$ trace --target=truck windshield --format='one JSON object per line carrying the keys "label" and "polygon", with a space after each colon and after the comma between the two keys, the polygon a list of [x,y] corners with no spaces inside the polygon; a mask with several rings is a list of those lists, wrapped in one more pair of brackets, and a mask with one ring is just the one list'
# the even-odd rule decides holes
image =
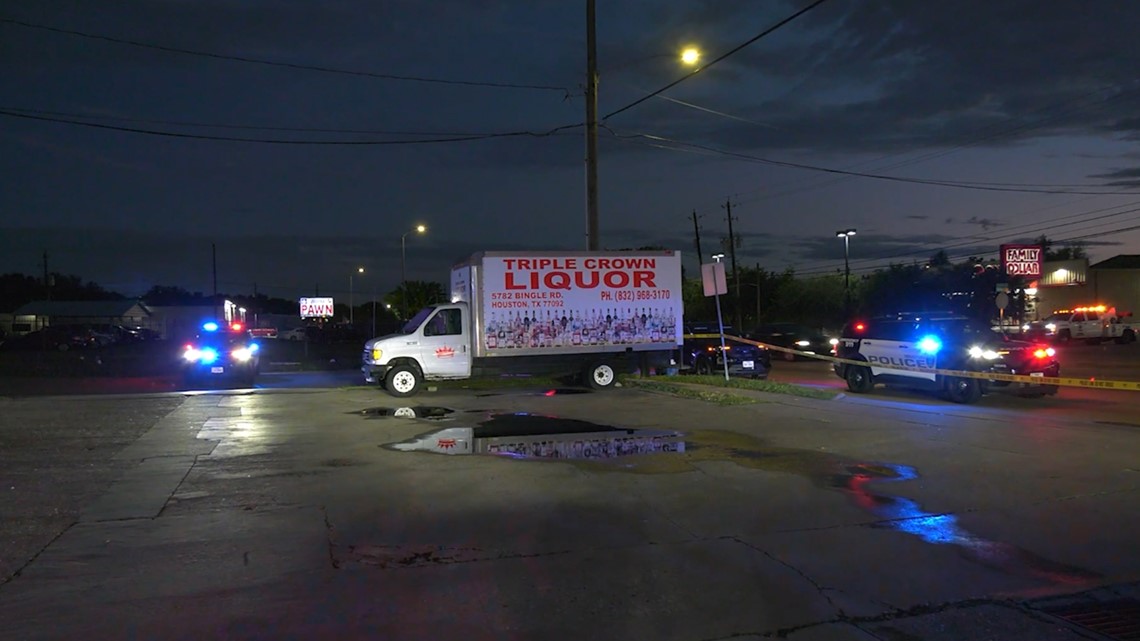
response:
{"label": "truck windshield", "polygon": [[402,334],[409,334],[413,333],[421,326],[428,316],[434,311],[435,307],[426,307],[422,309],[405,324],[401,331]]}

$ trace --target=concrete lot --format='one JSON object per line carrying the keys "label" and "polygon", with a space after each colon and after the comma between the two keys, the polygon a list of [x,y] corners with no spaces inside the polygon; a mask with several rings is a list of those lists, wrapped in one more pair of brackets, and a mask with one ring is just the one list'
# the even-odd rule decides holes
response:
{"label": "concrete lot", "polygon": [[[847,397],[827,402],[755,393],[757,404],[727,407],[632,390],[546,396],[540,390],[424,394],[408,404],[451,408],[444,421],[377,417],[404,404],[368,388],[180,395],[0,399],[4,583],[0,587],[0,615],[11,638],[664,639],[1068,639],[1099,638],[1046,613],[1047,605],[1137,596],[1140,575],[1136,428],[974,406]],[[547,415],[621,427],[685,431],[686,452],[598,461],[536,461],[395,451],[382,447],[442,427],[475,426],[500,413],[528,412],[539,427]]]}

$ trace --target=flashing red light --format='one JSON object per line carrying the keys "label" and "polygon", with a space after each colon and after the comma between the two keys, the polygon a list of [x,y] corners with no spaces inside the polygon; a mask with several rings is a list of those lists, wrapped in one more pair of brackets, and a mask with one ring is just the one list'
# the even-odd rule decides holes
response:
{"label": "flashing red light", "polygon": [[544,391],[544,396],[548,397],[552,397],[556,395],[557,393],[556,389],[551,389],[545,392]]}
{"label": "flashing red light", "polygon": [[861,332],[865,330],[865,324],[860,322],[855,324],[855,329],[857,332]]}
{"label": "flashing red light", "polygon": [[234,331],[240,331],[244,328],[243,327],[241,323],[234,322],[236,323],[231,324],[231,329]]}

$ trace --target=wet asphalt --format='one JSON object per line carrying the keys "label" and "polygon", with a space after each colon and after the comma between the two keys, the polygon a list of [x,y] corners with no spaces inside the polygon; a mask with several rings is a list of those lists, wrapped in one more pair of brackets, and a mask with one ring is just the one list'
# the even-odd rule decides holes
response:
{"label": "wet asphalt", "polygon": [[[1047,613],[1047,604],[1140,597],[1137,432],[1134,428],[934,403],[871,403],[851,398],[821,401],[755,393],[756,404],[727,407],[627,389],[585,394],[526,390],[426,393],[405,404],[372,389],[345,388],[0,400],[4,574],[0,579],[0,619],[12,639],[108,638],[565,639],[1089,639],[1092,634]],[[543,430],[566,428],[567,435],[678,431],[684,450],[578,457],[548,454],[586,450],[549,447],[529,456],[402,452],[390,447],[444,429],[469,427],[489,438],[524,435],[528,424]]]}

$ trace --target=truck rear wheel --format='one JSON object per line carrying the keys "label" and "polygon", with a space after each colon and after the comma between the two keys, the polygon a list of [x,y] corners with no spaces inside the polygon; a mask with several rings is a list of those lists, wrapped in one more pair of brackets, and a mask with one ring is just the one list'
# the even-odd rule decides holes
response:
{"label": "truck rear wheel", "polygon": [[385,379],[384,387],[388,393],[394,396],[403,398],[413,396],[418,392],[421,385],[421,376],[419,372],[415,367],[408,365],[398,365],[390,370]]}
{"label": "truck rear wheel", "polygon": [[588,366],[584,374],[585,382],[590,388],[599,390],[609,388],[613,386],[617,379],[617,374],[615,369],[610,363],[603,361],[599,361]]}

